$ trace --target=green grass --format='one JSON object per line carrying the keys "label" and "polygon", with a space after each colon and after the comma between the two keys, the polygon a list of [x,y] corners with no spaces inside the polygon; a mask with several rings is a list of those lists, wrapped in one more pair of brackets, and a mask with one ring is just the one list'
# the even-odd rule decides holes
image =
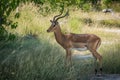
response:
{"label": "green grass", "polygon": [[[120,43],[118,42],[119,43],[115,43],[104,45],[103,45],[100,51],[102,53],[103,57],[103,66],[104,72],[110,74],[110,73],[113,74],[120,74],[120,67],[119,69],[120,65],[119,62],[120,64],[120,59],[119,61],[120,57],[120,50],[119,52],[120,47]],[[106,50],[106,48],[107,48],[107,49]]]}
{"label": "green grass", "polygon": [[[59,49],[59,47],[52,44],[47,41],[41,39],[39,40],[32,39],[30,40],[24,40],[12,42],[10,42],[5,45],[2,46],[0,50],[1,50],[0,55],[4,55],[2,56],[0,56],[1,61],[0,64],[1,64],[0,68],[0,72],[3,72],[0,75],[1,75],[0,80],[7,80],[5,79],[14,80],[60,80],[58,79],[65,80],[67,78],[74,78],[75,75],[71,75],[71,76],[68,74],[74,74],[74,69],[69,68],[65,68],[64,63],[64,57],[65,55],[62,49]],[[13,44],[15,45],[12,45]]]}
{"label": "green grass", "polygon": [[110,27],[111,27],[115,26],[120,28],[120,20],[119,19],[117,20],[102,20],[101,19],[100,24],[107,25]]}
{"label": "green grass", "polygon": [[[50,22],[49,20],[53,18],[54,15],[58,14],[58,12],[54,12],[53,14],[49,14],[48,16],[44,16],[40,15],[38,7],[37,7],[31,3],[29,4],[23,5],[20,9],[20,18],[16,19],[14,19],[13,14],[15,14],[15,12],[13,12],[9,18],[15,21],[18,21],[18,27],[14,30],[7,28],[9,31],[14,33],[19,36],[16,40],[12,41],[7,41],[0,42],[0,76],[0,80],[52,80],[88,80],[90,76],[90,75],[94,73],[94,64],[93,59],[83,60],[74,60],[73,58],[73,63],[72,67],[65,67],[64,62],[65,64],[65,52],[63,48],[59,46],[55,40],[53,33],[47,33],[46,31],[49,27],[50,26]],[[104,20],[109,19],[110,23],[112,18],[110,14],[106,15],[100,12],[83,12],[80,10],[76,11],[70,11],[70,15],[68,18],[64,18],[58,21],[62,22],[61,27],[63,33],[71,33],[69,32],[78,33],[89,33],[98,35],[102,40],[102,44],[99,50],[100,53],[103,57],[103,73],[109,73],[107,74],[113,73],[120,74],[120,51],[119,53],[120,46],[120,42],[119,44],[120,39],[119,36],[120,32],[116,32],[114,31],[120,30],[118,27],[117,29],[115,25],[113,25],[111,29],[110,26],[105,24],[99,23],[99,20]],[[36,35],[37,35],[37,38],[34,38],[34,36],[31,38],[25,37],[29,35]],[[114,21],[113,24],[116,24],[116,21]],[[115,30],[113,31],[111,33],[111,30]],[[88,25],[89,23],[90,21],[90,25]],[[118,23],[119,25],[119,20]]]}

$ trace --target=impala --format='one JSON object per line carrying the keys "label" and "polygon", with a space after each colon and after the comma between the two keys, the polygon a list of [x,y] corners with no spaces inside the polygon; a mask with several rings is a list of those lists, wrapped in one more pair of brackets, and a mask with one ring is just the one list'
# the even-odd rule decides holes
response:
{"label": "impala", "polygon": [[[71,50],[74,49],[81,51],[82,49],[82,51],[85,50],[89,50],[92,54],[95,59],[95,63],[98,64],[96,63],[98,59],[99,63],[99,67],[101,74],[102,72],[102,57],[97,51],[97,50],[101,43],[101,39],[97,36],[93,34],[73,34],[75,33],[63,34],[61,31],[61,30],[58,20],[61,18],[63,18],[68,15],[68,10],[65,15],[61,16],[62,14],[61,12],[60,14],[53,17],[53,20],[50,20],[51,24],[52,25],[48,28],[47,32],[54,32],[55,38],[58,44],[59,44],[65,49],[66,53],[66,62],[72,63],[71,62],[71,57],[72,53]],[[97,74],[97,68],[95,68],[95,74]]]}

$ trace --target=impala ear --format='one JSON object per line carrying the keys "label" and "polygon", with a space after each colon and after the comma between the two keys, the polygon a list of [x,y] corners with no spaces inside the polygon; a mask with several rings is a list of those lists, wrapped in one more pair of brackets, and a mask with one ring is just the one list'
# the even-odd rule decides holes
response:
{"label": "impala ear", "polygon": [[54,21],[50,20],[51,23]]}

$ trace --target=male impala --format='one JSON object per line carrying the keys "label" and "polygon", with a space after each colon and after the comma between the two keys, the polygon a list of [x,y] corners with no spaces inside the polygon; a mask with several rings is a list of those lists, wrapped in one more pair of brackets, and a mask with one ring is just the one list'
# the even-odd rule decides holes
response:
{"label": "male impala", "polygon": [[[55,38],[58,43],[66,50],[66,60],[71,62],[71,54],[72,56],[71,50],[74,49],[81,51],[82,50],[89,50],[91,52],[95,59],[95,61],[96,63],[97,59],[99,60],[100,70],[102,74],[102,56],[97,52],[97,48],[99,47],[101,43],[101,39],[97,36],[93,34],[76,34],[72,33],[68,34],[63,34],[61,31],[61,30],[58,20],[61,18],[63,18],[68,15],[68,10],[65,15],[61,16],[62,14],[62,13],[58,15],[54,16],[53,20],[50,20],[51,24],[52,23],[48,30],[46,31],[49,32],[54,32]],[[97,74],[97,68],[95,68],[95,74]]]}

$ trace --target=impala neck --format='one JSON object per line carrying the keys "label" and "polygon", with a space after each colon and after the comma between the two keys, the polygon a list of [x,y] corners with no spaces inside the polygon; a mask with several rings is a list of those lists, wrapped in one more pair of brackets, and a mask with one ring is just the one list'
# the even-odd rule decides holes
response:
{"label": "impala neck", "polygon": [[61,31],[61,30],[60,26],[57,26],[56,30],[54,32],[55,37],[57,42],[61,45],[63,44],[63,41],[64,35]]}

